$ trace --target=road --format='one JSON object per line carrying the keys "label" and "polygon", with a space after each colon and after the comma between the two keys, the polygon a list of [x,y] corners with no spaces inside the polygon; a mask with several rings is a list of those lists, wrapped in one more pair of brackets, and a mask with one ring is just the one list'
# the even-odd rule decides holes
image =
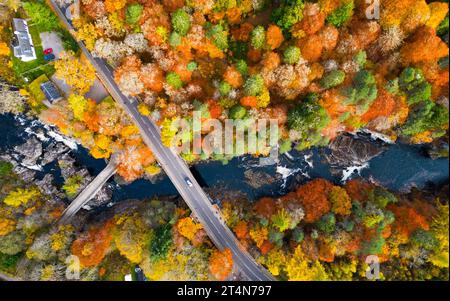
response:
{"label": "road", "polygon": [[86,186],[64,211],[61,217],[58,222],[62,224],[70,222],[71,218],[87,203],[96,195],[107,181],[116,173],[117,169],[117,164],[115,159],[112,157],[108,164],[97,176],[88,186]]}
{"label": "road", "polygon": [[[271,281],[275,280],[271,274],[254,260],[254,259],[241,245],[232,232],[224,222],[221,215],[212,205],[209,198],[200,186],[190,171],[187,165],[176,152],[164,146],[161,141],[160,130],[149,118],[144,116],[139,113],[137,107],[139,101],[135,98],[130,98],[125,96],[120,90],[114,80],[112,69],[101,59],[94,58],[86,48],[83,43],[78,42],[83,52],[95,68],[99,77],[111,95],[122,107],[129,115],[139,129],[144,142],[149,146],[157,160],[191,210],[202,224],[205,230],[210,238],[219,250],[230,249],[232,253],[235,266],[238,270],[247,280],[256,281]],[[72,34],[76,31],[75,30],[65,16],[61,8],[56,4],[54,0],[49,0],[60,19]],[[192,185],[187,184],[188,179]]]}

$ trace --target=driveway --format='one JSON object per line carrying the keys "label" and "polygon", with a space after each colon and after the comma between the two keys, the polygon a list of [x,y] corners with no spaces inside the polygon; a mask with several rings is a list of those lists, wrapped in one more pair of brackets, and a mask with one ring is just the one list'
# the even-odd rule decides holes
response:
{"label": "driveway", "polygon": [[51,48],[53,49],[53,53],[58,60],[61,52],[64,51],[63,43],[61,39],[56,32],[42,32],[44,33],[40,33],[40,36],[42,44],[43,49]]}

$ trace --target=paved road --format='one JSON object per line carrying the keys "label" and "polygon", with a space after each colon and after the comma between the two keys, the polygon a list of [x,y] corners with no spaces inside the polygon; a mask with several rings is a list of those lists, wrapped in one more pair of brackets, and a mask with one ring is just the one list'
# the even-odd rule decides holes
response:
{"label": "paved road", "polygon": [[87,203],[98,193],[103,186],[117,171],[117,164],[115,158],[112,157],[108,164],[97,176],[88,186],[86,186],[64,211],[60,219],[59,218],[59,223],[63,224],[69,222],[74,215]]}
{"label": "paved road", "polygon": [[[265,269],[255,261],[253,257],[243,248],[234,235],[224,222],[221,215],[212,205],[209,198],[197,182],[184,161],[173,150],[162,146],[159,127],[146,117],[141,115],[138,111],[137,107],[138,103],[137,99],[124,96],[113,79],[113,74],[111,69],[103,60],[93,57],[83,44],[79,43],[84,53],[91,62],[97,71],[98,78],[100,78],[111,95],[123,108],[129,115],[139,129],[144,142],[149,146],[157,160],[173,183],[180,194],[202,224],[209,237],[214,243],[219,250],[230,249],[233,254],[233,258],[235,266],[247,280],[258,281],[271,281],[276,279]],[[65,17],[62,11],[54,0],[50,0],[59,17],[69,30],[73,33],[74,29]],[[188,186],[187,179],[193,184]]]}

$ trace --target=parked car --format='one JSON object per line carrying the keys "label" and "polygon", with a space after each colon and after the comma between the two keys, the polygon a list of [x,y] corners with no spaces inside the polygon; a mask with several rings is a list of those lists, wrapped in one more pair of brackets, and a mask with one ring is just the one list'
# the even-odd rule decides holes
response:
{"label": "parked car", "polygon": [[52,48],[48,48],[44,50],[44,55],[52,54],[53,53],[53,49]]}
{"label": "parked car", "polygon": [[55,55],[53,54],[46,54],[48,55],[44,55],[44,60],[47,61],[51,61],[55,60]]}

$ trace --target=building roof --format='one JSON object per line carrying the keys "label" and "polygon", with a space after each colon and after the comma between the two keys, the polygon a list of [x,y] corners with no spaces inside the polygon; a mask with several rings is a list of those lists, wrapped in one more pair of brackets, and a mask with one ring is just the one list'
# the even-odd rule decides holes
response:
{"label": "building roof", "polygon": [[53,82],[49,81],[40,84],[40,87],[42,91],[46,97],[48,101],[52,104],[62,99],[62,95],[61,94]]}
{"label": "building roof", "polygon": [[35,50],[31,36],[28,29],[28,25],[26,20],[15,18],[13,20],[13,27],[15,36],[12,44],[15,56],[19,58],[23,61],[29,61],[33,60],[37,58]]}
{"label": "building roof", "polygon": [[17,31],[28,32],[28,25],[26,20],[17,18],[14,18],[13,21],[13,27],[14,31]]}

